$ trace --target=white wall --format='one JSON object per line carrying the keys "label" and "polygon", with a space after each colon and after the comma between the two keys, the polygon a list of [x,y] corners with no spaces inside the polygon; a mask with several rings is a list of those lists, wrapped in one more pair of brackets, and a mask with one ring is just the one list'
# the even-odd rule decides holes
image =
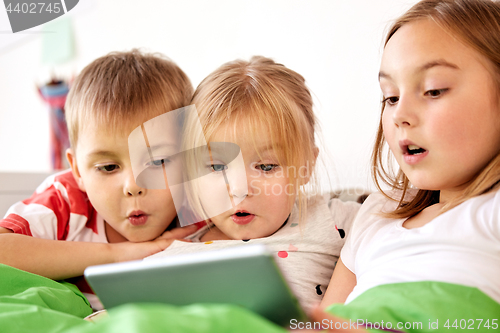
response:
{"label": "white wall", "polygon": [[[369,158],[378,120],[380,99],[377,77],[384,32],[390,22],[413,4],[416,0],[266,0],[241,1],[229,0],[100,0],[81,0],[72,13],[77,49],[77,58],[65,66],[51,69],[41,65],[41,40],[43,34],[35,30],[16,34],[0,33],[0,41],[7,42],[14,37],[21,40],[6,48],[0,48],[0,171],[46,171],[50,169],[49,154],[48,110],[36,93],[35,85],[43,81],[51,70],[57,73],[76,74],[93,59],[115,50],[127,50],[137,46],[166,54],[183,68],[195,86],[208,74],[224,62],[257,54],[270,57],[301,73],[306,79],[315,97],[316,111],[321,123],[325,145],[331,157],[328,163],[335,187],[370,187]],[[5,30],[6,14],[0,12],[0,30]]]}

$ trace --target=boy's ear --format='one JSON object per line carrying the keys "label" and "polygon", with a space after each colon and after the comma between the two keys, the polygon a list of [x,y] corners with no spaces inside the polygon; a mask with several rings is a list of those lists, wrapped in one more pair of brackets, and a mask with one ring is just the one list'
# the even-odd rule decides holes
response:
{"label": "boy's ear", "polygon": [[81,191],[86,192],[82,177],[81,176],[78,167],[76,159],[76,155],[72,149],[69,147],[66,151],[66,157],[71,168],[72,173],[77,183],[77,184]]}

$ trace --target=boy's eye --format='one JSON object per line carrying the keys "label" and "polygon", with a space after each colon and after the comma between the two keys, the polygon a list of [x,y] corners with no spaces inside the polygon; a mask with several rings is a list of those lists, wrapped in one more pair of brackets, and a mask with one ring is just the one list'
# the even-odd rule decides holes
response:
{"label": "boy's eye", "polygon": [[227,166],[223,164],[214,164],[210,165],[211,169],[216,172],[220,172],[227,169]]}
{"label": "boy's eye", "polygon": [[432,97],[430,98],[435,98],[440,96],[448,90],[449,89],[433,89],[425,92],[425,95]]}
{"label": "boy's eye", "polygon": [[120,167],[119,166],[115,164],[112,164],[108,165],[99,166],[96,168],[100,171],[107,172],[111,172],[116,170]]}
{"label": "boy's eye", "polygon": [[279,166],[275,164],[261,164],[257,166],[257,168],[265,172],[269,172],[273,170]]}
{"label": "boy's eye", "polygon": [[382,100],[382,104],[391,105],[389,106],[394,105],[399,101],[399,97],[397,96],[392,96],[390,97],[385,98]]}

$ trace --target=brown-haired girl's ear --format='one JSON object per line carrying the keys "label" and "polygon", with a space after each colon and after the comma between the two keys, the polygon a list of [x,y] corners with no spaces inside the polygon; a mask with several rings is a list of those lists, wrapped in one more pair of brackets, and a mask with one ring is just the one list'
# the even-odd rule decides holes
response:
{"label": "brown-haired girl's ear", "polygon": [[71,168],[72,173],[76,181],[78,186],[81,191],[86,192],[82,177],[81,176],[77,165],[76,156],[72,149],[68,148],[66,151],[66,157]]}

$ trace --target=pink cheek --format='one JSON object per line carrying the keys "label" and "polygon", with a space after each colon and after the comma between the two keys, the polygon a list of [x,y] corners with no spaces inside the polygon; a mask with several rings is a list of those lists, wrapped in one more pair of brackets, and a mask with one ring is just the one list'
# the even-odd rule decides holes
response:
{"label": "pink cheek", "polygon": [[384,132],[383,130],[385,142],[387,142],[388,145],[391,152],[395,151],[395,149],[399,149],[399,144],[398,142],[394,142],[394,135],[390,129],[386,129],[384,126]]}
{"label": "pink cheek", "polygon": [[390,132],[395,126],[391,116],[387,115],[383,115],[382,118],[382,129],[384,133],[390,133]]}

